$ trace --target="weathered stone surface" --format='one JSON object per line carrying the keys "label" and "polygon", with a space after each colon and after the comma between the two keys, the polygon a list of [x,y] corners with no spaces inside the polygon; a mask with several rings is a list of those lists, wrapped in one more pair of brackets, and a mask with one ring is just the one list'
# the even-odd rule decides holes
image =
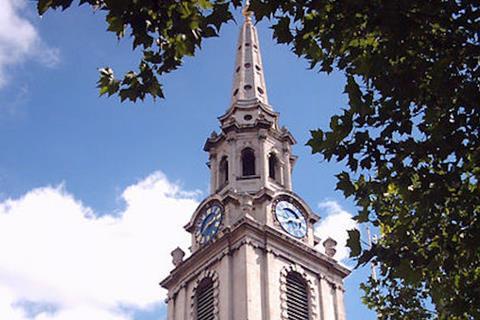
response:
{"label": "weathered stone surface", "polygon": [[[278,115],[268,103],[258,40],[255,28],[247,11],[245,21],[241,29],[238,44],[231,106],[220,119],[221,133],[212,133],[205,143],[204,150],[209,153],[209,167],[211,171],[211,194],[199,205],[185,229],[192,235],[191,255],[183,260],[183,251],[176,249],[172,253],[175,268],[160,284],[168,290],[168,320],[196,320],[196,289],[207,276],[213,283],[214,311],[215,319],[228,320],[288,320],[287,312],[286,277],[289,272],[296,272],[305,280],[308,297],[309,319],[314,320],[346,320],[343,299],[343,280],[350,272],[332,258],[336,243],[331,238],[324,241],[327,255],[321,253],[314,248],[320,240],[314,236],[313,225],[319,218],[300,197],[292,191],[291,173],[296,157],[290,152],[295,140],[286,128],[279,128]],[[280,200],[288,201],[298,208],[306,222],[307,232],[303,238],[297,238],[287,233],[276,218],[275,205]],[[195,235],[206,225],[215,226],[218,221],[218,231],[208,243],[201,243]],[[205,219],[207,210],[213,203],[218,204],[222,211],[221,220]],[[247,147],[250,153],[248,157],[241,154]],[[245,164],[252,154],[255,160]],[[245,90],[245,86],[253,87]]]}

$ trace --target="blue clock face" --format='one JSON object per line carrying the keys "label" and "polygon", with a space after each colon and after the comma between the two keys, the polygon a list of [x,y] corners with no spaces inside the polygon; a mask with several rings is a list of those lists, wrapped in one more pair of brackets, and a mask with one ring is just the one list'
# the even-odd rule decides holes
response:
{"label": "blue clock face", "polygon": [[276,217],[283,229],[291,235],[297,238],[302,238],[306,236],[307,230],[307,225],[305,217],[301,210],[291,202],[286,200],[282,200],[277,202],[274,209]]}
{"label": "blue clock face", "polygon": [[205,208],[198,221],[196,234],[197,240],[200,244],[204,244],[212,240],[217,233],[220,228],[223,217],[223,210],[220,205],[215,203]]}

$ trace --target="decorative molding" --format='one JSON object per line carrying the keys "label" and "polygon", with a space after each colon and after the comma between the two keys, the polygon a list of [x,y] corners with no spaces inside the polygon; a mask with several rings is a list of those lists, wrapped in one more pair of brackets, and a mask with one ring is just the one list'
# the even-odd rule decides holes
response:
{"label": "decorative molding", "polygon": [[257,136],[259,140],[266,140],[268,136],[268,134],[267,130],[263,129],[259,129],[261,130],[258,130]]}
{"label": "decorative molding", "polygon": [[243,151],[243,149],[247,148],[251,148],[253,149],[254,147],[251,141],[245,140],[244,142],[243,140],[242,147],[241,146],[242,150],[241,151]]}
{"label": "decorative molding", "polygon": [[281,311],[281,320],[288,320],[287,305],[287,275],[291,272],[295,272],[301,275],[305,281],[307,285],[308,293],[308,304],[310,319],[313,320],[318,320],[316,298],[315,286],[312,279],[300,265],[296,264],[292,264],[283,268],[280,273],[280,295],[281,305],[280,303]]}
{"label": "decorative molding", "polygon": [[218,304],[219,288],[219,284],[218,275],[215,271],[211,270],[203,270],[197,278],[193,287],[192,292],[190,298],[190,320],[196,320],[195,308],[196,310],[196,300],[195,298],[197,289],[199,285],[204,279],[209,278],[211,279],[213,287],[213,294],[214,312],[214,316],[213,320],[219,320],[219,309]]}
{"label": "decorative molding", "polygon": [[[283,232],[271,226],[262,226],[252,220],[245,218],[240,218],[224,229],[219,232],[219,238],[209,246],[199,248],[189,257],[165,279],[160,283],[162,287],[169,288],[169,298],[174,297],[179,288],[174,283],[188,282],[193,281],[203,269],[211,268],[227,255],[232,255],[244,245],[250,245],[265,251],[271,253],[276,257],[280,257],[290,263],[299,263],[294,260],[300,257],[293,257],[289,252],[293,250],[303,252],[301,260],[304,267],[310,274],[314,274],[320,279],[324,279],[328,282],[332,283],[341,284],[341,279],[350,274],[349,270],[315,249],[306,245],[300,241],[294,239]],[[191,270],[198,261],[198,257],[208,257],[207,261],[202,258],[202,269],[195,272],[184,273],[185,269]],[[248,232],[242,228],[246,228],[253,232],[250,236],[242,237],[237,237],[238,232]],[[235,193],[230,193],[223,198],[228,198],[228,201],[241,202],[233,197]],[[218,245],[223,247],[213,254],[211,249]],[[336,277],[327,277],[325,273],[335,272]],[[261,196],[269,196],[262,192]],[[265,237],[269,239],[267,243]],[[318,263],[322,266],[320,269]],[[278,246],[281,245],[282,249]]]}

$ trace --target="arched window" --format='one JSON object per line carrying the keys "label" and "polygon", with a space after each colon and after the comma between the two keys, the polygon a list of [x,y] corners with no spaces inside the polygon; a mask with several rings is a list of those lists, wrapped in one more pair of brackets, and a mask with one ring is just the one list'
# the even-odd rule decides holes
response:
{"label": "arched window", "polygon": [[268,158],[269,172],[269,177],[273,179],[277,179],[279,178],[278,169],[278,159],[274,153],[270,153]]}
{"label": "arched window", "polygon": [[209,320],[214,319],[214,291],[212,278],[208,277],[208,278],[203,279],[197,287],[195,297],[196,301],[195,306],[196,320]]}
{"label": "arched window", "polygon": [[309,320],[309,313],[308,292],[307,283],[303,277],[297,272],[292,271],[287,274],[286,279],[287,312],[288,319],[297,320]]}
{"label": "arched window", "polygon": [[250,148],[246,148],[242,151],[241,155],[242,165],[242,175],[245,176],[251,176],[255,175],[255,155],[253,149]]}
{"label": "arched window", "polygon": [[228,162],[228,158],[227,156],[223,156],[220,162],[219,167],[219,175],[220,181],[219,179],[220,187],[221,187],[225,186],[228,182],[229,171]]}

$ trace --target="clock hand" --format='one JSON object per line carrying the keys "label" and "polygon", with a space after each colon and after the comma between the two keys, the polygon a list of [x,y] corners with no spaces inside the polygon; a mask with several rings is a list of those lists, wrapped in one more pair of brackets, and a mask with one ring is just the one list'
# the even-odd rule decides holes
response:
{"label": "clock hand", "polygon": [[301,218],[300,217],[298,213],[293,210],[289,208],[285,208],[285,209],[290,215],[291,216],[295,217],[297,219]]}
{"label": "clock hand", "polygon": [[288,217],[285,222],[288,223],[295,222],[296,219],[291,217]]}
{"label": "clock hand", "polygon": [[289,217],[286,221],[286,223],[292,223],[297,227],[301,227],[303,221],[299,218]]}
{"label": "clock hand", "polygon": [[207,224],[206,223],[205,229],[209,228],[211,225],[215,223],[217,219],[214,217],[212,218],[211,219]]}
{"label": "clock hand", "polygon": [[205,228],[205,230],[209,228],[211,225],[213,221],[213,219],[210,219],[205,226],[204,230]]}

